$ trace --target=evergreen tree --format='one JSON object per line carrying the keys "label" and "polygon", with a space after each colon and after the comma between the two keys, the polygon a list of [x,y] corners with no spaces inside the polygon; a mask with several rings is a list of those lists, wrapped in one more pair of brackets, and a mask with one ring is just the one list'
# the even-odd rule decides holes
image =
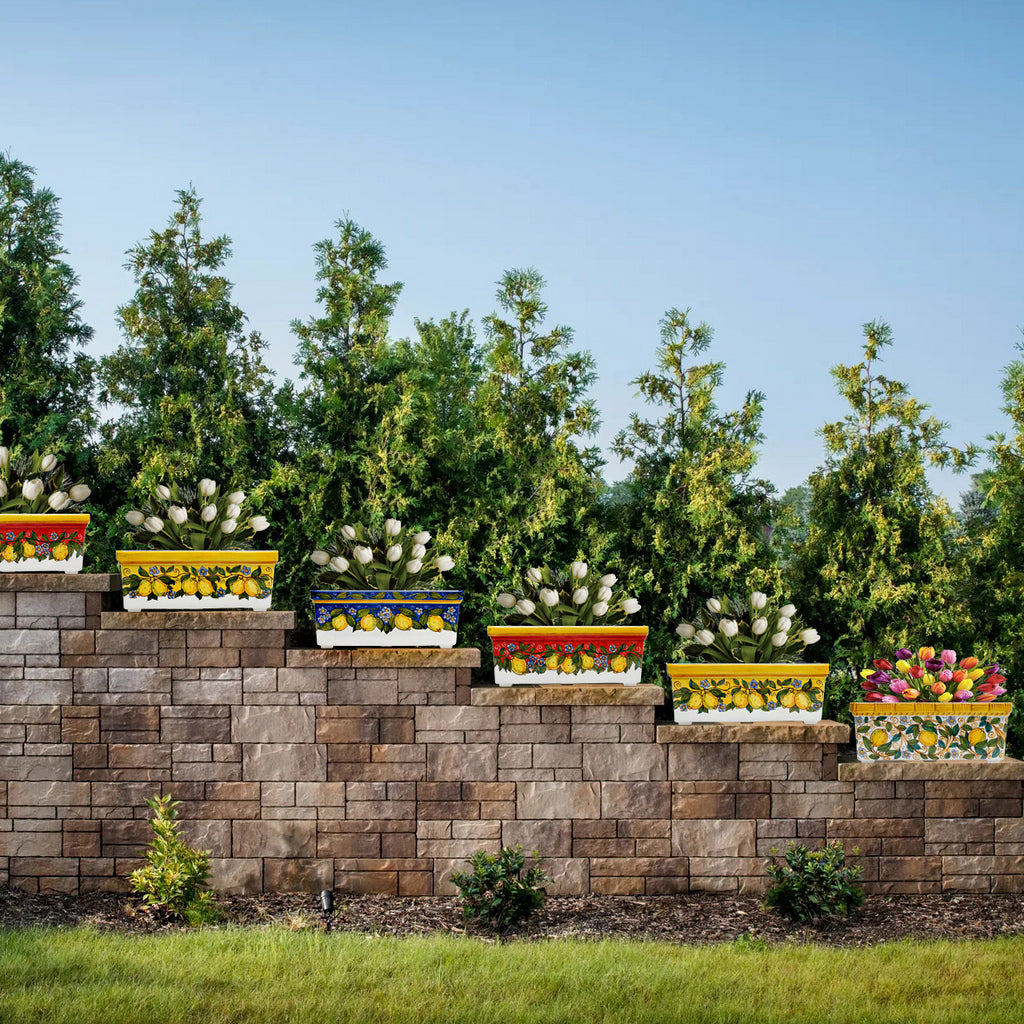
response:
{"label": "evergreen tree", "polygon": [[617,435],[612,448],[621,458],[634,462],[626,493],[607,506],[608,528],[613,531],[619,558],[645,611],[644,619],[651,629],[645,654],[652,667],[673,659],[676,646],[675,626],[708,597],[725,594],[744,596],[754,588],[778,593],[782,583],[766,538],[774,512],[771,484],[752,476],[762,435],[763,394],[749,390],[740,409],[721,413],[714,397],[723,380],[723,362],[694,362],[710,348],[713,332],[707,323],[691,324],[688,311],[670,309],[662,320],[657,370],[645,373],[632,382],[646,401],[664,410],[662,417],[648,421],[632,413],[629,427]]}
{"label": "evergreen tree", "polygon": [[965,467],[974,459],[974,448],[959,451],[943,442],[946,424],[926,414],[927,406],[910,396],[906,385],[876,373],[882,350],[893,344],[888,324],[875,320],[864,325],[863,360],[856,365],[838,365],[830,371],[852,411],[843,419],[822,428],[827,460],[809,479],[812,495],[810,532],[807,541],[798,546],[795,574],[805,617],[823,636],[822,655],[831,649],[832,670],[826,694],[826,715],[848,718],[848,701],[860,692],[854,671],[902,646],[956,646],[964,641],[965,618],[957,595],[957,523],[947,502],[933,493],[926,480],[927,465]]}
{"label": "evergreen tree", "polygon": [[88,437],[95,423],[93,396],[94,362],[81,351],[93,334],[79,316],[82,304],[76,293],[78,279],[63,258],[67,253],[61,242],[58,201],[52,191],[34,185],[34,169],[0,152],[0,400],[0,444],[21,443],[27,451],[36,449],[64,454],[67,471],[76,475],[85,473]]}

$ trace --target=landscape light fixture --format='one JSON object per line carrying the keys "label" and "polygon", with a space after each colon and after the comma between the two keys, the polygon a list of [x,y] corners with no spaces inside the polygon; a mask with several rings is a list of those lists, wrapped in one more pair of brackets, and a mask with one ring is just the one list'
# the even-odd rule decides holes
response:
{"label": "landscape light fixture", "polygon": [[320,903],[325,933],[332,931],[332,918],[335,908],[333,892],[328,890],[323,890],[320,894]]}

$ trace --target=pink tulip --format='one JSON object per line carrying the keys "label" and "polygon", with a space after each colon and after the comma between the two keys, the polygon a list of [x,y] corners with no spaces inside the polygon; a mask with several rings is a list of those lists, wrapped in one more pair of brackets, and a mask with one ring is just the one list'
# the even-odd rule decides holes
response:
{"label": "pink tulip", "polygon": [[972,691],[968,690],[959,690],[954,695],[954,700],[959,702],[970,701],[973,696]]}
{"label": "pink tulip", "polygon": [[942,650],[940,657],[943,662],[947,665],[953,665],[956,661],[956,655],[955,651],[949,650]]}
{"label": "pink tulip", "polygon": [[892,693],[899,694],[905,690],[909,689],[909,684],[903,680],[896,680],[891,682],[889,688]]}
{"label": "pink tulip", "polygon": [[950,682],[953,678],[953,674],[951,670],[947,669],[942,669],[938,674],[938,679],[943,682]]}
{"label": "pink tulip", "polygon": [[893,703],[899,703],[899,698],[894,695],[883,695],[881,699],[882,702]]}

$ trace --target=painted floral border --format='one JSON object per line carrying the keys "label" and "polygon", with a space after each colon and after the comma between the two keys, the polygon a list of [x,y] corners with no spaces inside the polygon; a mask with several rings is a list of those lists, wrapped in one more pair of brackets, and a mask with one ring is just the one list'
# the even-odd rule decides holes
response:
{"label": "painted floral border", "polygon": [[14,562],[33,557],[39,559],[49,558],[62,562],[81,554],[84,548],[85,525],[71,530],[49,530],[44,526],[22,527],[17,528],[7,527],[0,530],[0,557],[5,562]]}
{"label": "painted floral border", "polygon": [[494,640],[493,653],[497,667],[510,671],[517,675],[541,674],[553,671],[569,675],[586,671],[617,675],[642,665],[643,638],[636,640],[628,639],[571,641],[537,638],[523,638],[512,640]]}
{"label": "painted floral border", "polygon": [[317,630],[328,631],[361,630],[366,632],[377,631],[384,633],[414,629],[425,629],[434,632],[457,630],[461,597],[455,600],[437,591],[381,591],[368,593],[364,600],[317,598],[314,591],[314,618]]}
{"label": "painted floral border", "polygon": [[220,566],[168,564],[148,566],[122,567],[122,587],[125,597],[154,600],[158,597],[172,599],[188,596],[201,599],[205,597],[222,597],[230,594],[246,600],[269,597],[273,586],[274,567],[266,565],[255,567],[243,564]]}
{"label": "painted floral border", "polygon": [[1005,751],[1007,715],[996,716],[981,713],[963,716],[893,715],[855,716],[855,731],[859,760],[885,761],[903,759],[926,760],[999,760]]}
{"label": "painted floral border", "polygon": [[709,715],[722,710],[745,710],[751,714],[764,710],[786,709],[795,714],[822,709],[825,679],[788,677],[776,679],[745,679],[734,677],[724,679],[673,679],[673,706]]}

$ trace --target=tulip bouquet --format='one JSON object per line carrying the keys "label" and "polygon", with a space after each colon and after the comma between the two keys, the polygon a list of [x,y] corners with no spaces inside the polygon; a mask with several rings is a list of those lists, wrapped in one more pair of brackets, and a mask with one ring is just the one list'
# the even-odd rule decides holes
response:
{"label": "tulip bouquet", "polygon": [[212,479],[202,479],[195,490],[185,486],[160,484],[155,487],[144,510],[131,510],[124,517],[135,530],[131,537],[137,546],[181,551],[248,550],[255,535],[267,529],[269,524],[264,516],[251,516],[246,509],[247,495],[241,490],[226,492]]}
{"label": "tulip bouquet", "polygon": [[74,511],[78,504],[87,500],[91,493],[90,487],[82,483],[76,483],[67,475],[54,454],[40,455],[37,450],[28,455],[13,454],[7,447],[0,446],[0,514],[32,515]]}
{"label": "tulip bouquet", "polygon": [[427,531],[413,532],[396,519],[388,518],[382,530],[371,527],[345,525],[333,542],[324,549],[317,549],[310,554],[311,561],[323,568],[318,580],[322,587],[337,590],[390,591],[414,588],[433,589],[441,574],[454,568],[454,559],[445,555],[428,557],[427,547],[432,535]]}
{"label": "tulip bouquet", "polygon": [[599,575],[591,570],[585,561],[573,561],[568,573],[543,567],[528,569],[523,588],[517,593],[504,592],[497,595],[498,604],[510,612],[507,620],[510,625],[563,626],[587,626],[599,623],[608,625],[625,622],[627,617],[639,611],[641,606],[634,598],[615,598],[613,589],[618,579],[614,574]]}
{"label": "tulip bouquet", "polygon": [[755,590],[747,601],[725,597],[708,599],[693,622],[684,622],[678,626],[676,632],[682,638],[685,655],[691,660],[715,663],[794,663],[802,660],[805,648],[821,639],[816,630],[805,626],[796,615],[796,607],[788,603],[778,608],[770,607],[766,594]]}
{"label": "tulip bouquet", "polygon": [[862,670],[863,701],[869,703],[905,704],[911,703],[992,702],[1007,691],[1002,685],[1006,681],[997,662],[980,668],[978,658],[970,656],[957,659],[956,651],[945,649],[937,653],[933,647],[921,647],[916,655],[906,647],[896,651],[893,660],[875,659],[872,668]]}

